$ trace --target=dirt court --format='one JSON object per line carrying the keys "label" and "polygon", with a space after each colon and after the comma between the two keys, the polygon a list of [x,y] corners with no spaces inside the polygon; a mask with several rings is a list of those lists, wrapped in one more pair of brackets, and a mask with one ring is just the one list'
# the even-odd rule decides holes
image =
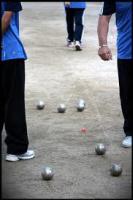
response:
{"label": "dirt court", "polygon": [[[120,105],[116,57],[116,34],[115,15],[112,16],[110,24],[108,42],[113,54],[113,60],[109,62],[102,61],[97,54],[98,46],[97,30],[98,14],[101,2],[88,2],[84,17],[83,51],[76,52],[73,48],[66,47],[66,25],[64,8],[62,2],[22,2],[23,10],[20,14],[20,36],[25,47],[28,57],[26,64],[26,110],[27,124],[29,139],[29,148],[35,151],[35,158],[28,161],[10,162],[5,161],[6,149],[4,141],[6,134],[4,129],[2,136],[2,198],[23,199],[132,199],[131,186],[132,182],[131,149],[121,148],[121,142],[124,138],[123,127],[123,118]],[[49,181],[42,180],[41,171],[44,166],[51,166],[54,172],[54,178]],[[110,174],[110,168],[113,163],[118,163],[122,165],[123,171],[120,177],[112,177]],[[105,155],[101,156],[96,155],[95,150],[95,144],[103,142],[107,148]],[[83,112],[76,111],[76,102],[81,98],[85,100],[86,106]],[[66,113],[57,113],[57,107],[61,102],[67,106]],[[44,110],[37,110],[36,105],[39,100],[43,100],[46,104]],[[84,127],[86,128],[86,132],[80,131]]]}

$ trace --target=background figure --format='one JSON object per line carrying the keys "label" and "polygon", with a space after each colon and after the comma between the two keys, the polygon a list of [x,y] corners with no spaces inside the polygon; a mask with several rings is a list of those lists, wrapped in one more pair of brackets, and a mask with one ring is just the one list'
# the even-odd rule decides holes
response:
{"label": "background figure", "polygon": [[33,150],[27,150],[29,143],[27,133],[27,127],[25,113],[25,94],[24,96],[25,88],[25,61],[27,58],[23,45],[19,37],[19,13],[22,9],[21,2],[1,2],[1,14],[2,34],[1,55],[0,78],[0,133],[2,133],[3,128],[4,124],[7,135],[6,139],[5,137],[5,142],[7,146],[7,150],[6,161],[17,161],[23,158],[23,160],[33,158],[35,154]]}
{"label": "background figure", "polygon": [[86,7],[86,2],[64,2],[64,3],[66,14],[67,31],[68,35],[67,40],[67,46],[70,47],[74,47],[75,45],[75,50],[82,50],[82,36],[84,27],[83,20],[84,15],[84,11]]}
{"label": "background figure", "polygon": [[119,81],[120,97],[122,110],[124,118],[124,123],[123,128],[126,136],[122,143],[123,148],[124,147],[131,147],[132,145],[133,123],[133,69],[132,48],[132,3],[130,2],[104,2],[101,9],[99,18],[98,27],[98,31],[99,45],[100,45],[98,53],[102,60],[108,60],[112,59],[112,55],[110,50],[107,44],[107,37],[109,26],[109,22],[111,17],[113,13],[116,13],[116,17],[117,35],[117,57],[118,75]]}

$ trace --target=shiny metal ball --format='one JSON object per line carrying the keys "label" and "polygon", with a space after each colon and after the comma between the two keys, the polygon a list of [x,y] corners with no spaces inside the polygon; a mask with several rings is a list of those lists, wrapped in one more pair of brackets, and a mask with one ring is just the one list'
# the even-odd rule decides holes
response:
{"label": "shiny metal ball", "polygon": [[96,145],[95,150],[98,156],[99,155],[103,155],[106,151],[106,149],[105,144],[101,143],[100,143]]}
{"label": "shiny metal ball", "polygon": [[120,176],[122,172],[122,166],[119,164],[113,164],[110,169],[110,172],[112,176]]}
{"label": "shiny metal ball", "polygon": [[80,104],[76,104],[78,105],[76,106],[78,111],[80,112],[84,110],[85,109],[85,105],[82,103],[78,103]]}
{"label": "shiny metal ball", "polygon": [[58,112],[63,113],[66,111],[66,106],[63,104],[59,104],[57,108]]}
{"label": "shiny metal ball", "polygon": [[79,99],[77,103],[79,104],[83,104],[85,107],[85,101],[83,99]]}
{"label": "shiny metal ball", "polygon": [[44,101],[40,100],[37,104],[37,109],[40,110],[44,108],[45,106],[45,105]]}
{"label": "shiny metal ball", "polygon": [[54,174],[54,173],[51,167],[45,167],[44,169],[43,167],[41,174],[43,179],[46,180],[51,180],[53,178]]}

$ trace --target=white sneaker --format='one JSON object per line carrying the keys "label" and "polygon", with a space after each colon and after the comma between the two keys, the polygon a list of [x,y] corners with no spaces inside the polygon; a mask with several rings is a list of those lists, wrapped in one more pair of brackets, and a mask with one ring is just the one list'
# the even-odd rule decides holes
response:
{"label": "white sneaker", "polygon": [[122,145],[123,147],[127,147],[128,148],[132,147],[132,136],[128,136],[123,140]]}
{"label": "white sneaker", "polygon": [[67,46],[72,48],[73,46],[74,48],[74,42],[72,42],[68,41],[67,44]]}
{"label": "white sneaker", "polygon": [[75,50],[77,51],[81,51],[82,50],[81,43],[78,41],[76,41],[75,44]]}
{"label": "white sneaker", "polygon": [[6,161],[12,161],[25,160],[33,158],[35,156],[35,152],[32,150],[28,150],[26,153],[22,154],[15,155],[11,154],[7,154],[6,157]]}

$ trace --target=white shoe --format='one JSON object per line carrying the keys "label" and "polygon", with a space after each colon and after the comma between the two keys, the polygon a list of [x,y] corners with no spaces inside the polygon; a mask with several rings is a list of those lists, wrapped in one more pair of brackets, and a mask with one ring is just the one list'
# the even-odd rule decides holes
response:
{"label": "white shoe", "polygon": [[132,136],[128,136],[123,140],[122,145],[123,147],[127,147],[128,148],[132,147]]}
{"label": "white shoe", "polygon": [[33,158],[35,156],[35,152],[32,150],[28,150],[26,153],[22,154],[15,155],[11,154],[7,154],[6,157],[6,161],[12,161],[25,160]]}
{"label": "white shoe", "polygon": [[75,50],[77,51],[81,51],[82,50],[81,43],[78,41],[76,41],[75,44]]}
{"label": "white shoe", "polygon": [[68,41],[67,46],[72,48],[73,46],[74,48],[74,42],[72,42]]}

